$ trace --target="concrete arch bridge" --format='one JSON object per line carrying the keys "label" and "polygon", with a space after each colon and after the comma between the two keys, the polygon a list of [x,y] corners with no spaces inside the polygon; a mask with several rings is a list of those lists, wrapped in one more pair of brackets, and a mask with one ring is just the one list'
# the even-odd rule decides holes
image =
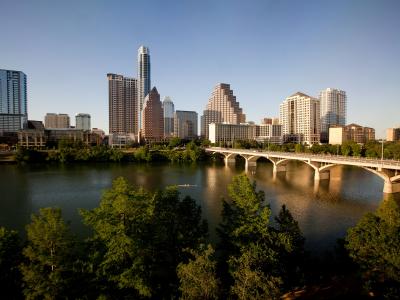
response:
{"label": "concrete arch bridge", "polygon": [[206,152],[223,154],[226,165],[235,162],[235,156],[242,156],[245,160],[245,168],[247,172],[250,166],[256,166],[258,159],[262,157],[272,162],[274,176],[279,172],[286,172],[286,164],[290,161],[301,161],[311,166],[314,170],[314,178],[316,181],[330,179],[330,169],[338,165],[344,165],[360,167],[378,176],[384,180],[384,184],[383,193],[400,193],[400,161],[396,160],[354,157],[320,154],[299,153],[285,152],[277,152],[256,150],[238,149],[213,147],[205,148]]}

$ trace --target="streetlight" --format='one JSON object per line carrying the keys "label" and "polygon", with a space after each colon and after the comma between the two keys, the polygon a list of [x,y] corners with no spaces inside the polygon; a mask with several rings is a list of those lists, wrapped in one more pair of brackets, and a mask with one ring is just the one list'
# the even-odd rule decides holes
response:
{"label": "streetlight", "polygon": [[384,154],[384,139],[381,139],[382,146],[381,151],[381,160],[383,164]]}

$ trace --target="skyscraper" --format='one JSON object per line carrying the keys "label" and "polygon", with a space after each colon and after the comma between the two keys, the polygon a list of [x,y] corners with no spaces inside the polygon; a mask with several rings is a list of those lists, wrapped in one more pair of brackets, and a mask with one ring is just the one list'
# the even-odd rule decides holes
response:
{"label": "skyscraper", "polygon": [[149,93],[145,98],[145,102],[142,111],[142,115],[141,122],[142,120],[141,133],[141,137],[145,139],[148,142],[155,142],[160,141],[164,139],[164,128],[163,111],[159,93],[155,87]]}
{"label": "skyscraper", "polygon": [[76,120],[75,127],[76,129],[89,130],[91,130],[91,118],[90,114],[82,113],[80,113],[75,116],[75,122]]}
{"label": "skyscraper", "polygon": [[170,98],[171,97],[165,97],[162,104],[163,109],[164,123],[164,137],[168,138],[172,136],[174,132],[174,112],[175,112],[174,108],[174,104]]}
{"label": "skyscraper", "polygon": [[138,114],[137,112],[138,106],[137,95],[138,97],[137,88],[137,80],[134,78],[130,78],[115,74],[107,74],[109,86],[109,133],[122,134],[138,134]]}
{"label": "skyscraper", "polygon": [[47,113],[45,116],[45,127],[46,129],[65,128],[70,128],[70,118],[68,114],[61,114],[51,113]]}
{"label": "skyscraper", "polygon": [[346,125],[346,111],[347,101],[346,92],[338,89],[327,88],[326,90],[321,91],[319,98],[321,107],[321,142],[328,142],[329,128],[333,126],[342,126]]}
{"label": "skyscraper", "polygon": [[150,61],[150,53],[148,48],[144,46],[140,46],[138,50],[138,102],[139,130],[141,125],[141,114],[144,104],[145,98],[150,91],[151,85]]}
{"label": "skyscraper", "polygon": [[182,111],[178,110],[175,112],[174,119],[174,136],[178,137],[182,139],[196,139],[198,135],[197,125],[198,123],[198,114],[194,111]]}
{"label": "skyscraper", "polygon": [[246,120],[245,114],[243,114],[242,108],[239,107],[239,102],[236,101],[236,97],[234,96],[229,84],[221,83],[215,87],[211,97],[208,103],[201,119],[201,135],[208,140],[209,136],[208,131],[209,124],[214,123],[224,123],[237,124],[244,123]]}
{"label": "skyscraper", "polygon": [[282,131],[284,142],[306,143],[310,145],[312,144],[319,143],[320,139],[320,101],[301,92],[298,92],[286,98],[280,106],[280,123],[282,126]]}
{"label": "skyscraper", "polygon": [[27,112],[27,78],[25,74],[20,71],[6,70],[0,69],[0,132],[16,132],[26,126],[28,117]]}

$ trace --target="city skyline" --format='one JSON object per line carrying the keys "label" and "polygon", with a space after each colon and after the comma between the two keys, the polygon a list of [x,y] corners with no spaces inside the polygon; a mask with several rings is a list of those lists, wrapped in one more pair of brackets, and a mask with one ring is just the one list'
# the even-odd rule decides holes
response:
{"label": "city skyline", "polygon": [[[221,82],[229,82],[248,120],[257,122],[266,116],[278,116],[280,104],[286,96],[301,91],[315,98],[324,88],[334,88],[346,91],[348,99],[347,123],[358,123],[375,128],[377,137],[384,137],[386,128],[397,127],[400,121],[397,115],[398,97],[400,38],[396,29],[400,27],[400,21],[396,16],[400,2],[389,1],[338,1],[334,3],[323,3],[319,1],[293,2],[253,1],[247,4],[238,1],[167,3],[152,0],[147,4],[134,4],[122,1],[120,7],[99,1],[82,3],[23,2],[2,4],[0,15],[6,27],[14,29],[3,33],[2,40],[7,47],[0,47],[1,69],[22,70],[28,77],[28,105],[29,119],[42,120],[46,112],[55,111],[74,115],[82,110],[91,114],[93,127],[101,128],[108,132],[108,99],[106,74],[111,72],[130,77],[136,77],[137,47],[147,45],[152,53],[152,81],[163,96],[170,95],[179,109],[195,111],[201,114],[208,100],[212,87]],[[167,27],[161,21],[141,26],[145,19],[139,12],[154,11],[154,18],[168,17]],[[106,18],[121,30],[110,36],[111,29]],[[225,17],[223,23],[219,16],[223,12]]]}

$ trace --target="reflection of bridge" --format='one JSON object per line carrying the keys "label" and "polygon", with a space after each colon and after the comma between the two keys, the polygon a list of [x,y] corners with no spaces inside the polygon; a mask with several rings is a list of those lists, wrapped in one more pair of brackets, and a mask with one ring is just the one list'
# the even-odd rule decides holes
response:
{"label": "reflection of bridge", "polygon": [[313,168],[315,172],[314,179],[317,180],[329,179],[330,169],[338,165],[344,165],[360,167],[375,174],[384,180],[384,193],[396,193],[400,192],[400,161],[394,160],[351,157],[331,155],[324,155],[303,153],[260,151],[256,150],[236,149],[212,147],[206,149],[207,152],[224,154],[225,164],[234,163],[236,155],[245,158],[245,166],[246,172],[252,166],[256,166],[257,160],[262,157],[267,159],[273,163],[273,172],[274,176],[279,172],[286,172],[286,165],[288,161],[301,161]]}

